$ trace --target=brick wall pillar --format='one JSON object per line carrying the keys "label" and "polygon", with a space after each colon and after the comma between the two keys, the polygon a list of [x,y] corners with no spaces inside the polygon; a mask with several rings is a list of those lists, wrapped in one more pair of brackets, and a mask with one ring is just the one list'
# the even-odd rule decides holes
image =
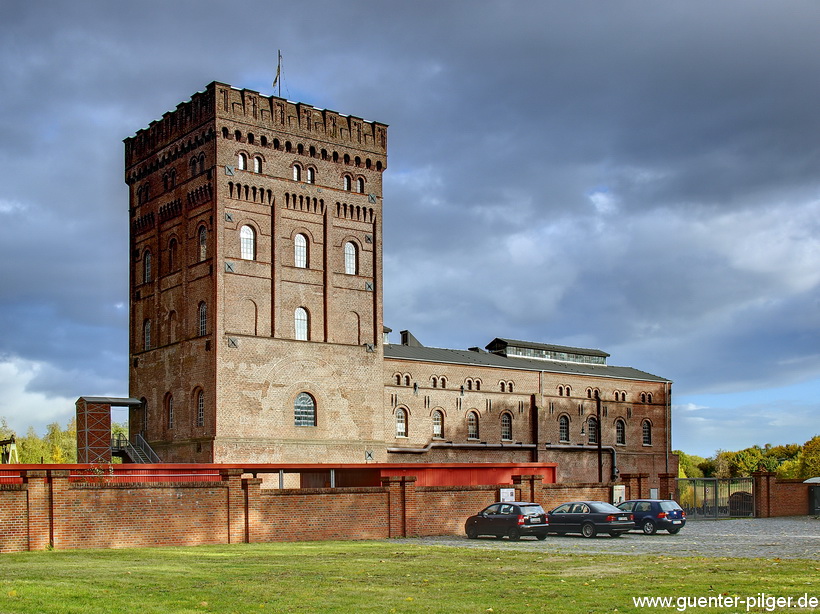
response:
{"label": "brick wall pillar", "polygon": [[544,501],[543,492],[543,475],[513,475],[512,479],[516,492],[516,499],[519,501],[526,501],[540,504]]}
{"label": "brick wall pillar", "polygon": [[416,476],[388,476],[381,479],[382,486],[388,488],[388,507],[389,537],[414,537],[418,535],[416,523],[417,516]]}
{"label": "brick wall pillar", "polygon": [[244,543],[246,536],[246,498],[241,479],[242,469],[220,469],[221,480],[228,483],[226,508],[227,518],[227,543]]}
{"label": "brick wall pillar", "polygon": [[23,471],[27,492],[28,547],[29,550],[46,550],[52,540],[51,495],[46,471],[41,470]]}
{"label": "brick wall pillar", "polygon": [[752,475],[754,482],[754,497],[755,517],[762,518],[767,518],[771,516],[770,498],[771,496],[771,481],[775,474],[768,472],[760,471],[762,472],[753,472]]}
{"label": "brick wall pillar", "polygon": [[261,488],[262,478],[248,478],[242,480],[242,487],[244,492],[245,508],[245,541],[248,543],[256,543],[261,541]]}
{"label": "brick wall pillar", "polygon": [[674,499],[677,489],[677,481],[676,483],[677,474],[671,473],[662,473],[658,475],[660,480],[659,491],[659,497],[663,499]]}
{"label": "brick wall pillar", "polygon": [[64,531],[66,531],[65,512],[69,495],[69,470],[49,470],[50,478],[51,512],[51,538],[54,549],[66,548],[67,538]]}

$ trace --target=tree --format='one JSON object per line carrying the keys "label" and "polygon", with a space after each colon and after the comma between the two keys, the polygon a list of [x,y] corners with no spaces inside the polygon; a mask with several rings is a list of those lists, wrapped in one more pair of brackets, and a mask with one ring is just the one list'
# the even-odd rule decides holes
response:
{"label": "tree", "polygon": [[820,477],[820,436],[815,436],[804,444],[802,456],[800,463],[800,478],[807,479],[813,477]]}
{"label": "tree", "polygon": [[679,461],[679,473],[678,477],[683,478],[697,478],[704,477],[703,471],[699,466],[707,460],[703,458],[695,455],[690,455],[678,450],[673,452],[678,455]]}

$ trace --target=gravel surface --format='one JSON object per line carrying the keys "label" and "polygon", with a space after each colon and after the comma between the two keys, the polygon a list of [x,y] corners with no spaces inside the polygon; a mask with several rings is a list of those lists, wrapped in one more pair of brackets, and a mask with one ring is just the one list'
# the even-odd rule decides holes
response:
{"label": "gravel surface", "polygon": [[624,555],[647,554],[674,556],[738,557],[743,558],[796,558],[820,560],[820,517],[801,516],[780,518],[707,520],[689,521],[677,536],[661,531],[651,537],[634,531],[616,539],[606,535],[588,539],[575,535],[549,535],[543,542],[527,537],[518,542],[488,538],[470,540],[463,536],[428,537],[408,540],[421,545],[441,545],[472,548],[534,550],[557,554],[615,554]]}

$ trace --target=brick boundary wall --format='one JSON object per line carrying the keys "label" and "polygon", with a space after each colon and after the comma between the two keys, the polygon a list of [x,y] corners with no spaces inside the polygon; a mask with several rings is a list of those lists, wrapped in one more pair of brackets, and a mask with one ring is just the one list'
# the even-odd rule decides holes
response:
{"label": "brick boundary wall", "polygon": [[[70,470],[21,470],[22,483],[0,484],[0,552],[56,549],[143,547],[340,539],[373,539],[462,534],[466,518],[499,499],[499,489],[513,487],[516,500],[530,500],[548,509],[570,500],[610,500],[613,483],[545,484],[543,475],[514,475],[511,484],[468,486],[417,486],[415,476],[382,477],[380,486],[341,488],[317,488],[261,490],[262,479],[247,477],[240,468],[219,469],[219,481],[163,482],[112,482],[107,475],[90,476],[80,481],[70,479]],[[755,476],[757,517],[808,514],[809,485],[793,480],[777,480],[773,474],[759,473]],[[627,498],[646,497],[646,478],[638,474],[624,480]],[[667,487],[662,479],[661,497],[667,496]]]}
{"label": "brick boundary wall", "polygon": [[759,518],[789,516],[808,515],[810,511],[809,490],[811,484],[801,480],[787,479],[778,479],[774,473],[766,472],[757,472],[752,474],[755,490],[755,517]]}

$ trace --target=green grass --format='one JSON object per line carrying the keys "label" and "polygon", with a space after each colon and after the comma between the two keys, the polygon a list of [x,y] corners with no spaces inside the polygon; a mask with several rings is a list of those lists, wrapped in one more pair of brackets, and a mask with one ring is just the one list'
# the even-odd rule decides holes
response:
{"label": "green grass", "polygon": [[[801,560],[553,555],[545,552],[424,546],[409,540],[384,542],[321,542],[114,550],[50,551],[0,555],[0,614],[101,613],[322,613],[516,613],[547,612],[554,613],[678,611],[676,609],[634,608],[632,596],[708,597],[722,594],[752,596],[762,592],[776,596],[818,595],[817,582],[820,561]],[[694,608],[690,612],[746,611],[745,604],[735,610]]]}

